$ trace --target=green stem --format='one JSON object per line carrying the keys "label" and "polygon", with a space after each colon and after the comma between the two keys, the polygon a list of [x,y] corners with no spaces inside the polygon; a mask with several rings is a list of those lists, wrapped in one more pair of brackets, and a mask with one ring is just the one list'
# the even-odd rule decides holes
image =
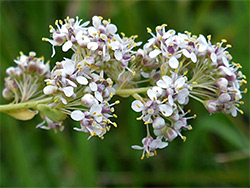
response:
{"label": "green stem", "polygon": [[[25,102],[21,103],[13,104],[0,105],[0,112],[4,112],[13,110],[26,109],[31,109],[29,108],[36,109],[37,104],[45,104],[51,102],[51,101],[53,97],[47,97],[49,98],[42,99],[35,101]],[[123,89],[117,89],[116,91],[116,95],[124,96],[127,95],[132,95],[136,93],[145,93],[150,87],[144,87],[146,88],[141,88]]]}
{"label": "green stem", "polygon": [[123,96],[129,95],[132,95],[136,93],[143,93],[147,92],[148,88],[149,89],[153,87],[146,87],[142,88],[138,88],[124,89],[116,89],[116,93],[114,94],[118,95]]}
{"label": "green stem", "polygon": [[10,111],[12,110],[27,109],[31,108],[36,109],[36,106],[39,104],[45,104],[51,101],[53,97],[48,97],[50,98],[41,99],[36,101],[26,102],[16,104],[12,104],[0,105],[0,112]]}

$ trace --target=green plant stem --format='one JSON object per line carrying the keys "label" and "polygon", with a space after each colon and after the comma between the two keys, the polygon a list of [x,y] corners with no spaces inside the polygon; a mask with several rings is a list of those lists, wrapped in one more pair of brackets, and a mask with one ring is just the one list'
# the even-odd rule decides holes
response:
{"label": "green plant stem", "polygon": [[149,89],[153,87],[146,87],[142,88],[138,88],[124,89],[116,89],[116,91],[115,95],[122,95],[120,96],[127,95],[132,95],[136,93],[143,93],[147,92],[148,88]]}
{"label": "green plant stem", "polygon": [[[0,105],[0,112],[4,112],[9,111],[23,109],[31,109],[29,108],[36,109],[37,104],[45,104],[51,102],[53,97],[50,97],[42,99],[35,101],[25,102],[21,103],[13,104]],[[145,93],[150,87],[144,87],[146,88],[141,88],[123,89],[117,89],[116,91],[116,95],[132,95],[136,93]]]}
{"label": "green plant stem", "polygon": [[49,97],[49,98],[42,99],[35,101],[25,102],[21,103],[13,104],[0,105],[0,112],[10,111],[12,110],[27,109],[31,108],[36,109],[36,106],[39,104],[45,104],[51,101],[53,97]]}

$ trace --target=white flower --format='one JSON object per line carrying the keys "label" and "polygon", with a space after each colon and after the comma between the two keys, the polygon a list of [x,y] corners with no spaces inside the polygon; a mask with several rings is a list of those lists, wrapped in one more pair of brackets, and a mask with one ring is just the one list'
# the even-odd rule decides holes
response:
{"label": "white flower", "polygon": [[146,152],[146,156],[148,157],[156,155],[154,153],[154,151],[157,149],[162,149],[166,147],[167,147],[168,143],[166,142],[162,142],[161,139],[154,139],[150,136],[146,136],[148,137],[142,139],[142,143],[143,145],[142,147],[137,145],[133,145],[132,148],[135,149],[139,150],[143,150],[143,153],[141,159],[145,158],[144,157],[145,152]]}

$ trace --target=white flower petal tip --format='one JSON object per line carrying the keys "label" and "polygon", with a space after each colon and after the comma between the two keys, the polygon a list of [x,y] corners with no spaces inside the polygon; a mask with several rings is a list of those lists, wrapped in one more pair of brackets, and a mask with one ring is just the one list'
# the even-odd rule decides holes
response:
{"label": "white flower petal tip", "polygon": [[74,91],[73,87],[69,86],[67,87],[66,87],[62,89],[64,93],[67,97],[71,97],[74,93]]}
{"label": "white flower petal tip", "polygon": [[176,58],[176,56],[175,58],[174,56],[170,58],[169,61],[169,66],[173,69],[175,69],[179,67],[179,62]]}
{"label": "white flower petal tip", "polygon": [[83,85],[87,85],[88,84],[88,80],[84,77],[82,76],[78,76],[76,79],[79,84]]}
{"label": "white flower petal tip", "polygon": [[55,86],[50,85],[46,86],[43,90],[43,91],[45,95],[49,95],[55,93],[57,91],[57,87]]}
{"label": "white flower petal tip", "polygon": [[154,50],[149,53],[149,57],[152,58],[154,58],[158,56],[161,52],[160,50],[156,49]]}
{"label": "white flower petal tip", "polygon": [[76,121],[80,121],[84,119],[85,117],[84,113],[83,112],[79,110],[76,110],[71,113],[71,118]]}
{"label": "white flower petal tip", "polygon": [[98,46],[98,43],[96,42],[90,42],[87,44],[87,48],[93,51],[97,50]]}
{"label": "white flower petal tip", "polygon": [[63,52],[67,52],[72,46],[73,45],[71,41],[67,41],[62,47]]}
{"label": "white flower petal tip", "polygon": [[137,100],[136,100],[132,102],[131,107],[135,112],[141,112],[142,111],[144,106],[141,101]]}

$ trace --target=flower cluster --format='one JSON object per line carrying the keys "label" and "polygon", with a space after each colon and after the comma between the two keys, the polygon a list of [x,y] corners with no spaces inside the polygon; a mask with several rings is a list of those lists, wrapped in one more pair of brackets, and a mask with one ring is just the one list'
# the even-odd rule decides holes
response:
{"label": "flower cluster", "polygon": [[137,112],[142,112],[142,115],[136,120],[143,120],[147,127],[152,124],[153,131],[156,136],[156,146],[150,147],[149,143],[153,142],[148,128],[147,131],[147,137],[143,139],[143,148],[132,147],[136,149],[144,149],[143,158],[145,150],[147,153],[147,157],[154,155],[152,148],[162,148],[162,138],[166,141],[171,141],[179,135],[185,141],[186,137],[181,135],[181,130],[192,130],[191,126],[187,124],[187,119],[194,118],[197,116],[185,117],[184,107],[189,101],[190,97],[200,101],[207,109],[211,113],[215,113],[221,111],[227,114],[231,113],[233,116],[237,116],[237,111],[244,113],[237,107],[244,102],[238,101],[242,98],[241,93],[247,90],[240,91],[240,85],[246,83],[244,75],[238,69],[242,67],[238,64],[230,63],[232,57],[226,49],[232,47],[228,43],[225,48],[223,45],[227,40],[222,39],[221,43],[211,44],[211,35],[206,38],[202,35],[198,37],[189,32],[181,33],[177,33],[172,29],[165,31],[166,24],[156,27],[156,34],[153,33],[151,29],[147,28],[152,37],[148,41],[142,48],[137,51],[137,55],[144,66],[141,69],[141,76],[147,78],[157,85],[147,90],[147,98],[139,98],[132,103],[132,109]]}
{"label": "flower cluster", "polygon": [[[179,33],[172,29],[166,30],[166,23],[155,28],[155,33],[148,27],[147,31],[152,36],[141,48],[137,49],[143,42],[135,42],[137,35],[126,37],[124,33],[118,34],[116,25],[112,24],[110,19],[106,20],[99,16],[93,16],[91,26],[90,21],[82,22],[77,16],[76,19],[67,17],[64,21],[59,20],[55,21],[56,28],[49,26],[52,38],[42,38],[52,45],[52,58],[55,54],[55,46],[61,47],[63,52],[73,50],[73,55],[69,58],[64,57],[61,61],[57,61],[50,72],[48,64],[44,64],[43,58],[36,58],[34,52],[30,52],[28,57],[22,54],[15,62],[19,66],[8,68],[6,72],[8,76],[5,80],[5,88],[2,95],[7,99],[14,98],[15,103],[31,100],[35,101],[33,108],[39,111],[44,121],[36,127],[46,129],[63,130],[63,121],[68,116],[80,123],[80,127],[75,127],[74,130],[88,133],[90,137],[97,136],[103,139],[106,132],[110,130],[111,126],[118,127],[112,118],[117,118],[114,107],[119,101],[112,102],[113,95],[118,95],[124,97],[132,96],[136,99],[131,104],[133,111],[142,113],[136,120],[142,120],[146,128],[147,134],[142,140],[142,146],[133,145],[133,149],[143,150],[142,158],[156,155],[156,149],[162,149],[179,136],[184,142],[186,138],[183,134],[183,130],[191,130],[192,126],[188,124],[187,120],[196,118],[196,114],[188,116],[191,111],[185,109],[191,98],[201,102],[210,113],[216,113],[220,111],[226,114],[231,114],[235,117],[237,112],[244,113],[239,108],[242,96],[247,90],[241,91],[241,85],[246,83],[246,78],[240,70],[241,64],[232,62],[232,57],[227,50],[231,45],[224,39],[214,45],[211,41],[211,36],[193,35],[189,32]],[[144,84],[151,87],[140,87]],[[40,101],[37,99],[45,99]]]}
{"label": "flower cluster", "polygon": [[43,40],[51,43],[53,47],[53,51],[52,58],[55,53],[54,46],[62,46],[62,50],[65,52],[71,49],[76,53],[76,59],[85,59],[85,63],[89,66],[106,70],[106,74],[113,77],[115,80],[119,80],[122,73],[127,70],[134,74],[134,71],[129,68],[129,63],[134,57],[135,52],[133,52],[133,48],[140,45],[142,42],[136,43],[134,40],[137,36],[126,37],[123,32],[121,38],[117,33],[117,27],[111,23],[110,19],[106,20],[99,16],[94,16],[92,19],[92,26],[87,27],[90,22],[88,21],[81,24],[82,20],[79,20],[77,16],[76,19],[70,18],[66,18],[64,24],[61,20],[54,22],[57,28],[55,29],[50,25],[50,31],[52,34],[52,39],[43,38]]}
{"label": "flower cluster", "polygon": [[44,86],[44,79],[48,77],[50,72],[49,64],[48,63],[44,64],[44,59],[43,57],[39,58],[35,57],[37,53],[33,52],[30,52],[28,56],[23,54],[24,53],[20,52],[20,56],[15,60],[13,61],[18,65],[15,67],[10,67],[6,70],[6,74],[9,76],[5,78],[5,87],[2,93],[4,98],[9,100],[13,98],[16,103],[26,101],[32,98],[36,97],[40,94],[42,89]]}

